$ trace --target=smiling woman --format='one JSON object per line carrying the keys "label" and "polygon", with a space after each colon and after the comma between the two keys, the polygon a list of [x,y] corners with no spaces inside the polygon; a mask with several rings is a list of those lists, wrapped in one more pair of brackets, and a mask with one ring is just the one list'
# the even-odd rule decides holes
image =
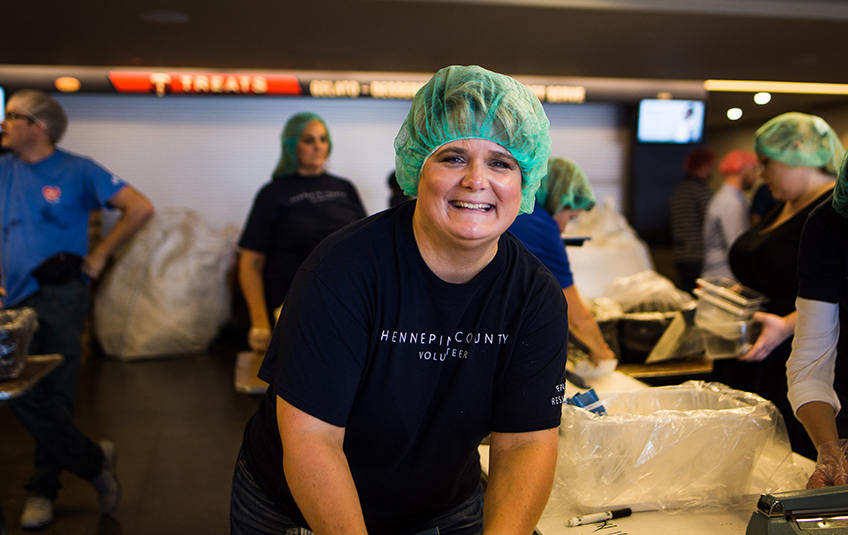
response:
{"label": "smiling woman", "polygon": [[427,265],[442,279],[451,282],[467,282],[489,263],[497,251],[497,240],[517,216],[521,199],[521,170],[515,158],[505,149],[494,142],[482,139],[467,139],[450,142],[439,149],[424,163],[418,187],[418,199],[413,220],[413,228],[419,249]]}
{"label": "smiling woman", "polygon": [[[395,143],[398,178],[405,191],[419,197],[345,228],[323,241],[297,273],[259,375],[271,385],[247,429],[233,480],[231,530],[234,535],[278,532],[287,528],[310,527],[314,531],[372,535],[437,531],[445,535],[479,535],[485,521],[492,532],[531,532],[543,511],[553,480],[567,346],[567,305],[556,279],[506,230],[528,201],[532,210],[535,191],[546,169],[550,146],[548,121],[535,94],[512,79],[475,66],[442,68],[417,94]],[[490,481],[483,506],[477,445],[491,433]]]}

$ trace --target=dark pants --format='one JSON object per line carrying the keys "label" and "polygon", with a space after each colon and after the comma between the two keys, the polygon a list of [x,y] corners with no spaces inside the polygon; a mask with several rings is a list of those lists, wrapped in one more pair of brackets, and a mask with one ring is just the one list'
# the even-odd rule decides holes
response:
{"label": "dark pants", "polygon": [[101,448],[83,435],[74,423],[74,404],[78,386],[81,363],[81,339],[89,303],[87,284],[81,279],[62,284],[45,286],[13,308],[32,307],[38,316],[38,328],[30,345],[29,354],[60,354],[64,356],[63,363],[23,396],[9,402],[11,409],[35,440],[34,473],[25,486],[28,495],[39,495],[54,500],[60,487],[59,474],[64,469],[86,480],[96,477],[102,468],[103,456]]}
{"label": "dark pants", "polygon": [[[309,532],[299,527],[281,513],[277,507],[269,500],[253,479],[244,460],[244,454],[240,450],[234,473],[231,497],[230,520],[230,535],[298,535]],[[415,529],[413,533],[419,533],[438,527],[440,535],[481,535],[483,531],[483,495],[482,490],[479,486],[477,491],[464,503],[452,510]]]}

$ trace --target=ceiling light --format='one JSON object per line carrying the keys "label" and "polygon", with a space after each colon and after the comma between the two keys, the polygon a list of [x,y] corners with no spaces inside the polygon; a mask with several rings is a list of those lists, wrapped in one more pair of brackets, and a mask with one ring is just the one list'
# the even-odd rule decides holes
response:
{"label": "ceiling light", "polygon": [[708,91],[747,92],[792,93],[807,94],[848,95],[848,84],[820,83],[785,82],[763,81],[723,80],[706,80],[703,87]]}
{"label": "ceiling light", "polygon": [[726,114],[728,118],[732,121],[733,121],[737,120],[741,118],[743,114],[742,110],[739,108],[731,108],[729,109],[728,109]]}
{"label": "ceiling light", "polygon": [[759,92],[754,95],[753,99],[756,104],[760,105],[764,105],[771,101],[771,94],[767,92]]}

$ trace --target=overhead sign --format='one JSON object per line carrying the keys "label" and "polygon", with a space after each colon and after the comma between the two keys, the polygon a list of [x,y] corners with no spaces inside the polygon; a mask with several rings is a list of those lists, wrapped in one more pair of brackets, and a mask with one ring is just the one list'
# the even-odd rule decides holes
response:
{"label": "overhead sign", "polygon": [[159,96],[170,94],[212,94],[275,95],[300,96],[303,92],[297,76],[272,74],[267,75],[206,73],[118,71],[110,71],[108,77],[117,93],[153,93]]}
{"label": "overhead sign", "polygon": [[[36,88],[51,91],[95,93],[152,94],[164,97],[171,95],[206,95],[307,96],[317,98],[348,99],[370,98],[410,100],[432,75],[425,73],[316,72],[305,71],[209,72],[167,68],[143,70],[130,68],[12,65],[0,65],[0,86],[11,92],[24,88]],[[515,76],[546,103],[623,102],[634,102],[664,94],[669,98],[695,100],[705,100],[707,96],[703,81],[636,79],[549,77]]]}

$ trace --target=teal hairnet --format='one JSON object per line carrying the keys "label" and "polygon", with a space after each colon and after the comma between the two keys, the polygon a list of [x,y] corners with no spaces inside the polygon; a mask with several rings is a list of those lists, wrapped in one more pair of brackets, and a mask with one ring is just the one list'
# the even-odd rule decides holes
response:
{"label": "teal hairnet", "polygon": [[329,131],[326,124],[322,118],[315,113],[307,112],[303,112],[295,115],[288,119],[281,135],[282,155],[274,171],[274,175],[289,174],[296,172],[299,166],[296,150],[297,143],[305,127],[312,121],[317,120],[323,124],[327,132],[327,138],[329,147],[328,154],[332,149],[332,144]]}
{"label": "teal hairnet", "polygon": [[832,205],[837,212],[844,217],[848,218],[848,176],[846,176],[848,164],[848,152],[846,152],[842,160],[837,177],[835,187],[833,191],[833,196]]}
{"label": "teal hairnet", "polygon": [[827,122],[817,116],[796,112],[790,112],[775,117],[760,127],[755,133],[755,152],[786,164],[791,167],[809,167],[820,168],[826,173],[836,177],[844,149],[837,135]]}
{"label": "teal hairnet", "polygon": [[558,157],[548,159],[546,176],[542,179],[535,197],[537,202],[552,216],[564,208],[575,210],[590,210],[597,204],[586,174],[573,161]]}
{"label": "teal hairnet", "polygon": [[534,195],[540,181],[546,172],[546,164],[551,148],[548,120],[539,100],[530,89],[510,77],[489,71],[478,66],[450,66],[440,70],[416,93],[409,113],[394,142],[396,154],[396,172],[399,184],[406,195],[417,195],[420,173],[425,161],[442,145],[461,139],[483,139],[497,143],[509,151],[519,164],[522,174],[522,196],[520,213],[531,213],[534,206]]}

